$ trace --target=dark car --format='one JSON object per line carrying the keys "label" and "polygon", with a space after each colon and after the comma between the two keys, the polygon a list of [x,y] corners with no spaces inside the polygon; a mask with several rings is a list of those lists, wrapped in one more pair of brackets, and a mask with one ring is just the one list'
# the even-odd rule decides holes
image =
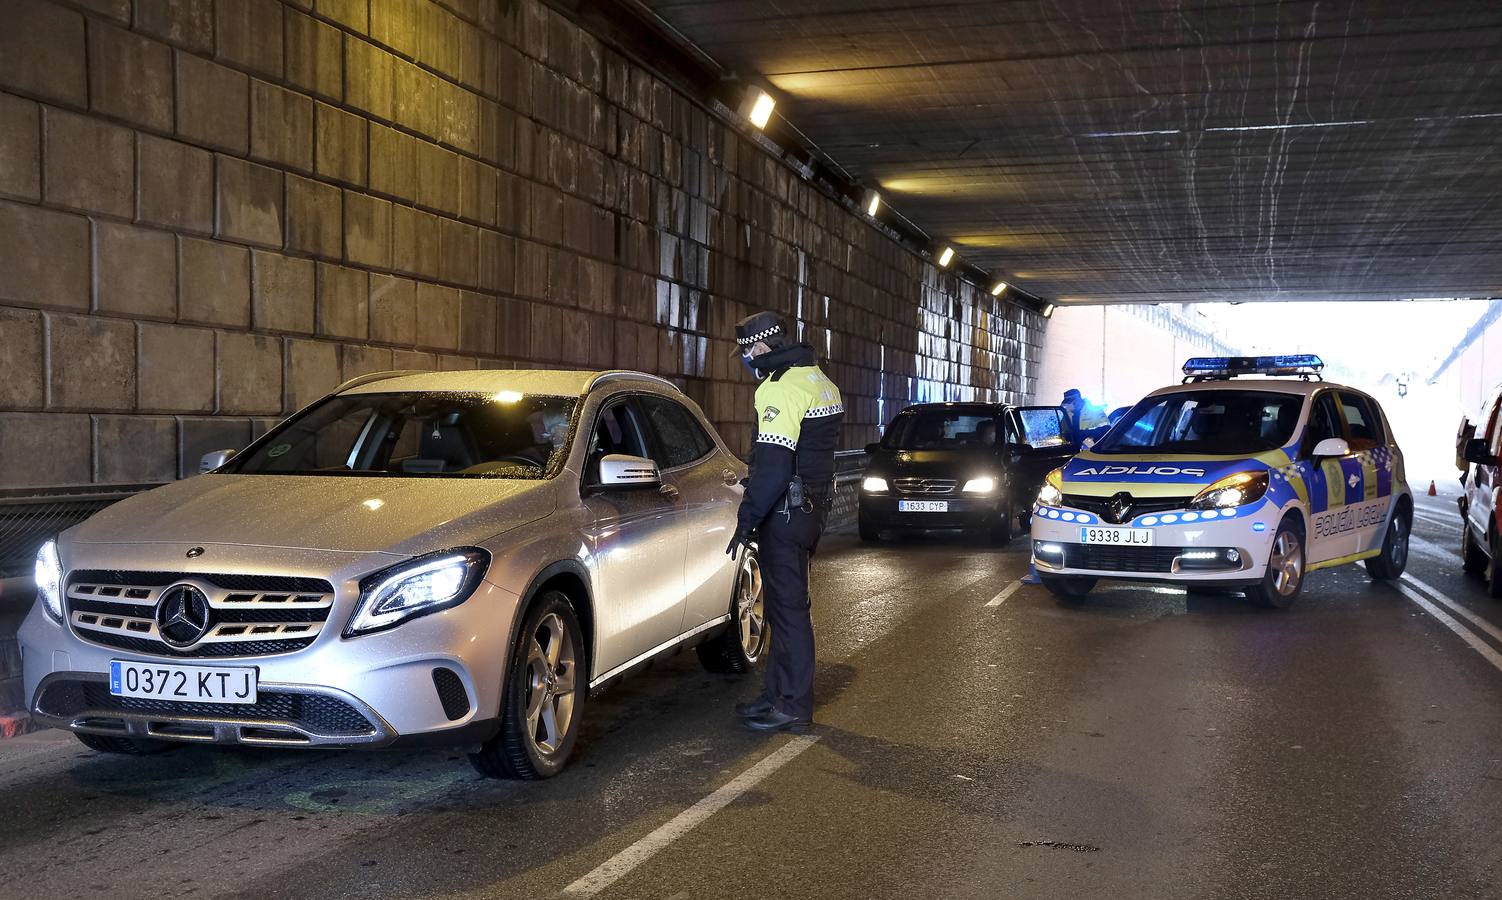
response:
{"label": "dark car", "polygon": [[1032,504],[1047,473],[1072,457],[1079,449],[1063,437],[1063,413],[1059,407],[1020,407],[987,403],[928,403],[906,407],[889,423],[881,442],[867,446],[870,457],[859,495],[859,532],[862,540],[877,540],[883,530],[973,529],[986,531],[993,542],[1006,543],[1017,529],[1025,529]]}

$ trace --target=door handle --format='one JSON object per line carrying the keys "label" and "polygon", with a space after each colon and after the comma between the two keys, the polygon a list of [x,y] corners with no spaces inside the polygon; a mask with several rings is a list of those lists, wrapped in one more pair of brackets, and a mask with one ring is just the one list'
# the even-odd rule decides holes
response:
{"label": "door handle", "polygon": [[659,493],[663,496],[669,499],[677,499],[680,491],[673,485],[665,483],[659,487]]}
{"label": "door handle", "polygon": [[728,487],[737,485],[739,482],[739,477],[737,473],[729,469],[722,470],[722,477],[724,484]]}

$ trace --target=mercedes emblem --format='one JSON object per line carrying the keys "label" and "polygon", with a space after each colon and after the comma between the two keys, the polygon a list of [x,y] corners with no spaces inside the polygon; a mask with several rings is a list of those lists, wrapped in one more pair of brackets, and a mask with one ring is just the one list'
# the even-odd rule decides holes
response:
{"label": "mercedes emblem", "polygon": [[154,618],[161,639],[170,646],[181,649],[195,644],[207,634],[211,626],[211,608],[207,596],[196,587],[185,583],[171,586],[162,593],[155,610]]}

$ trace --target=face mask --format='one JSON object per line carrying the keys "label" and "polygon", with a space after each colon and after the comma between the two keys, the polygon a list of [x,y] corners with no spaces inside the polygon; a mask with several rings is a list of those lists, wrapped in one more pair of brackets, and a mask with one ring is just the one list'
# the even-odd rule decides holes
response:
{"label": "face mask", "polygon": [[758,380],[762,379],[764,375],[758,371],[749,355],[743,354],[739,357],[743,366],[752,377]]}

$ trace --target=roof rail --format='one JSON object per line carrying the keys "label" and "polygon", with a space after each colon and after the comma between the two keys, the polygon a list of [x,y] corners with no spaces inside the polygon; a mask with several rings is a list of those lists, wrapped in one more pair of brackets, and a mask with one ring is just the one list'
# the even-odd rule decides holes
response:
{"label": "roof rail", "polygon": [[335,395],[352,388],[374,382],[408,375],[421,374],[427,374],[422,370],[389,370],[364,374],[348,380],[336,387],[329,395]]}
{"label": "roof rail", "polygon": [[663,377],[633,370],[613,370],[602,372],[593,377],[588,385],[587,390],[592,390],[603,382],[613,380],[643,380],[657,383],[678,393],[683,394],[682,389],[675,383]]}

